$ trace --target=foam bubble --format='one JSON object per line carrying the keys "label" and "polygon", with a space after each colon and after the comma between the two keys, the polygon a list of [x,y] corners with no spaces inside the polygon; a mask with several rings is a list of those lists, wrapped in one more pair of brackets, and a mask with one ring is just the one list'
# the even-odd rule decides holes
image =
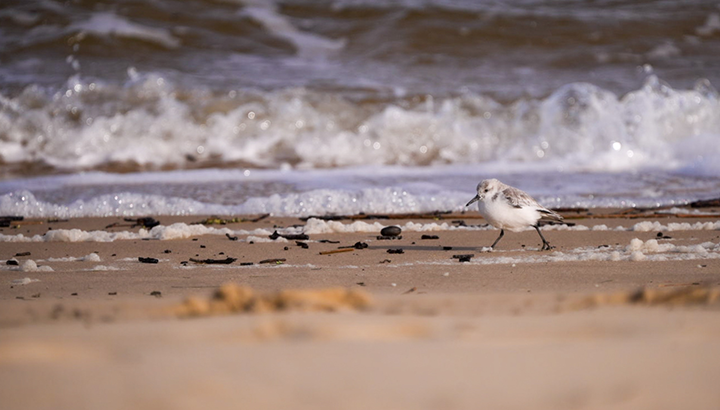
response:
{"label": "foam bubble", "polygon": [[38,266],[34,260],[28,259],[21,264],[19,270],[25,272],[51,272],[54,270],[49,266]]}
{"label": "foam bubble", "polygon": [[87,262],[100,262],[101,260],[100,256],[96,253],[92,253],[90,254],[85,256],[81,258],[79,258],[80,261]]}
{"label": "foam bubble", "polygon": [[638,261],[642,261],[646,259],[646,257],[642,252],[638,250],[639,251],[633,251],[630,256],[630,260],[633,261],[637,262]]}

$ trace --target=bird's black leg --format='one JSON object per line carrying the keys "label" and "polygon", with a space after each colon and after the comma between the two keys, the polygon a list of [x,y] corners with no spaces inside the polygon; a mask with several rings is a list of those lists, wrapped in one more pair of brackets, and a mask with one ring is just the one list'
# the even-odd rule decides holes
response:
{"label": "bird's black leg", "polygon": [[495,246],[500,240],[504,235],[504,231],[502,228],[500,234],[498,237],[491,246],[491,247],[493,250]]}
{"label": "bird's black leg", "polygon": [[554,246],[551,246],[544,237],[541,232],[539,228],[539,226],[535,225],[534,227],[540,236],[542,240],[543,244],[541,250],[550,250],[554,248]]}

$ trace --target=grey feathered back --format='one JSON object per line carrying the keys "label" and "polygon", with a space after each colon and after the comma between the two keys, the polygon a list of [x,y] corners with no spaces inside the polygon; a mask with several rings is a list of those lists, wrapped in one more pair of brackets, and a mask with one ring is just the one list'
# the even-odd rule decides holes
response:
{"label": "grey feathered back", "polygon": [[518,208],[527,207],[535,208],[537,210],[542,214],[542,218],[558,221],[562,221],[563,217],[555,212],[548,209],[539,204],[535,199],[523,191],[506,185],[505,189],[501,191],[507,201],[514,207]]}

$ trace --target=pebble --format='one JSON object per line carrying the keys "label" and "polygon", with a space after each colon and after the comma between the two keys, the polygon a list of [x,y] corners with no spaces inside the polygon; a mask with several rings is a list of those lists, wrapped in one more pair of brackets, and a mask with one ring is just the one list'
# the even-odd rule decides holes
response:
{"label": "pebble", "polygon": [[400,235],[402,231],[400,227],[396,226],[389,226],[384,228],[379,232],[383,236],[396,236]]}
{"label": "pebble", "polygon": [[368,244],[363,242],[357,242],[352,246],[356,249],[364,249],[368,248]]}

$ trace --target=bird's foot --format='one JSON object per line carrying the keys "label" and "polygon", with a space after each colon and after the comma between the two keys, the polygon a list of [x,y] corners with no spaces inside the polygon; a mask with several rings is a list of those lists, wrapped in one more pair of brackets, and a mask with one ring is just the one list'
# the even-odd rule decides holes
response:
{"label": "bird's foot", "polygon": [[541,249],[539,250],[544,251],[548,251],[556,248],[554,247],[556,246],[552,246],[548,243],[543,243],[543,245]]}

